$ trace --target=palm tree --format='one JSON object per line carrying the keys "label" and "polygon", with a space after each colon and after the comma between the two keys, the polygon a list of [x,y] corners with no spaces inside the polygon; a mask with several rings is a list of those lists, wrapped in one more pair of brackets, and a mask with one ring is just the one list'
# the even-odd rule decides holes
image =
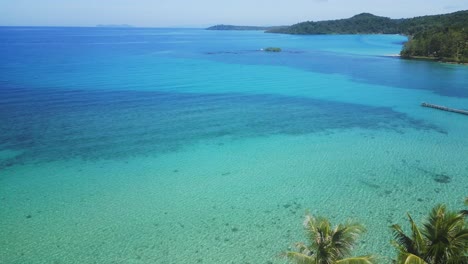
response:
{"label": "palm tree", "polygon": [[438,205],[432,209],[426,222],[420,227],[417,226],[409,214],[408,215],[411,228],[411,235],[406,235],[398,224],[392,226],[395,240],[393,241],[398,251],[397,263],[412,264],[468,264],[468,229],[464,218],[464,214],[447,210],[445,205]]}
{"label": "palm tree", "polygon": [[301,243],[297,243],[298,252],[286,252],[286,256],[291,260],[299,264],[371,264],[375,263],[375,259],[371,256],[349,257],[359,235],[365,231],[364,227],[358,223],[350,222],[336,226],[332,228],[331,224],[328,219],[321,217],[315,218],[311,215],[307,215],[304,224],[305,229],[310,243],[308,245]]}

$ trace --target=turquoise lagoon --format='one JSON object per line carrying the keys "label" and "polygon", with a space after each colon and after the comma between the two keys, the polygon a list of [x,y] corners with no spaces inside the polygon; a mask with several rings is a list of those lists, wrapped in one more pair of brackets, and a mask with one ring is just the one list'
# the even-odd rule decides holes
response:
{"label": "turquoise lagoon", "polygon": [[[226,32],[189,29],[18,28],[0,29],[0,263],[286,263],[280,254],[305,238],[301,225],[305,212],[330,217],[335,224],[350,218],[361,222],[369,229],[357,248],[357,254],[373,253],[381,256],[382,263],[389,263],[394,254],[389,226],[395,222],[406,226],[406,211],[420,221],[433,205],[444,202],[454,209],[462,209],[462,199],[468,195],[468,120],[466,116],[419,107],[422,101],[468,109],[468,68],[464,66],[404,60],[387,55],[397,54],[406,38],[396,35],[299,36],[265,34],[261,32]],[[284,52],[271,54],[259,50],[269,46],[281,47]]]}

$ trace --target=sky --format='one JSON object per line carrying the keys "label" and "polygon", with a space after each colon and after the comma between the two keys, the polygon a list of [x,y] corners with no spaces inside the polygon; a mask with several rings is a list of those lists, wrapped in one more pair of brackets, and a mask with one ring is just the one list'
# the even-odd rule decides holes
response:
{"label": "sky", "polygon": [[0,0],[0,26],[94,26],[100,24],[126,24],[143,27],[204,27],[216,24],[257,25],[261,26],[288,25],[304,21],[315,21],[332,19],[347,18],[359,13],[366,12],[393,18],[406,18],[425,15],[450,13],[461,10],[468,10],[468,0],[281,0],[145,0]]}

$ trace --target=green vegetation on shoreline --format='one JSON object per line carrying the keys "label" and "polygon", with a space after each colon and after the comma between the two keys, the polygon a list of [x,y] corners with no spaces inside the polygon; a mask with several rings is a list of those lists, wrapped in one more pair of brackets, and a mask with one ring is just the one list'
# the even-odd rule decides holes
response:
{"label": "green vegetation on shoreline", "polygon": [[300,34],[401,34],[409,36],[409,41],[404,45],[401,55],[403,58],[426,59],[449,62],[464,63],[468,63],[468,11],[461,11],[449,14],[417,17],[408,19],[394,19],[376,16],[368,13],[363,13],[347,19],[334,20],[314,22],[310,21],[296,24],[289,27],[272,29],[266,32],[271,33]]}
{"label": "green vegetation on shoreline", "polygon": [[425,16],[406,19],[393,19],[385,17],[376,16],[368,13],[363,13],[347,19],[343,19],[313,22],[313,21],[302,22],[291,26],[267,27],[238,26],[226,25],[219,25],[207,28],[211,30],[264,30],[268,33],[297,34],[307,35],[310,34],[400,34],[408,36],[409,40],[404,46],[400,54],[402,58],[423,59],[438,61],[460,63],[468,63],[468,10],[448,14]]}
{"label": "green vegetation on shoreline", "polygon": [[462,28],[447,27],[442,29],[434,29],[418,33],[410,37],[409,41],[404,46],[401,55],[403,58],[424,59],[437,60],[447,62],[464,63],[468,63],[468,27]]}
{"label": "green vegetation on shoreline", "polygon": [[266,31],[270,33],[301,34],[402,34],[411,36],[421,32],[450,28],[468,28],[468,10],[442,15],[435,15],[418,17],[406,19],[393,19],[385,17],[376,16],[368,13],[364,13],[345,19],[322,21],[315,22],[311,21],[303,22],[288,27],[274,28]]}
{"label": "green vegetation on shoreline", "polygon": [[389,18],[376,16],[368,13],[363,13],[347,19],[332,20],[315,22],[311,21],[303,22],[288,27],[268,30],[267,33],[299,34],[301,35],[316,34],[394,34],[398,33],[397,24],[395,20]]}

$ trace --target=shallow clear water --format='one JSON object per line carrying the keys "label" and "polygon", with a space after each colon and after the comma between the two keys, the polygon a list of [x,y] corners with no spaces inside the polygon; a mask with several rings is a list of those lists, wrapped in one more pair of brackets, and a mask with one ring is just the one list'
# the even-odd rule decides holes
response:
{"label": "shallow clear water", "polygon": [[[356,253],[376,253],[387,264],[394,253],[389,242],[391,236],[388,226],[394,223],[406,224],[405,213],[410,212],[419,221],[434,204],[443,202],[455,209],[462,207],[462,200],[468,193],[468,121],[465,116],[420,107],[421,101],[468,109],[468,67],[407,60],[386,56],[398,53],[405,37],[394,35],[304,36],[275,35],[258,32],[225,32],[184,29],[20,28],[0,28],[0,235],[0,263],[284,263],[280,254],[304,238],[301,226],[305,211],[330,217],[334,223],[350,218],[361,221],[368,229]],[[259,50],[269,46],[282,47],[282,53],[266,53]]]}

